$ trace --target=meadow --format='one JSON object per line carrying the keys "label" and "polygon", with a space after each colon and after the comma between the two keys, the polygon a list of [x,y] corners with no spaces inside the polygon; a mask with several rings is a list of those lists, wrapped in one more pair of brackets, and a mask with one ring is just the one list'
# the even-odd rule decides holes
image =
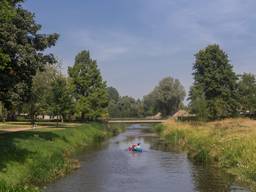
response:
{"label": "meadow", "polygon": [[204,123],[200,122],[180,122],[173,120],[168,120],[163,124],[155,127],[155,131],[159,133],[164,140],[166,146],[170,148],[174,146],[186,151],[190,159],[198,163],[214,163],[219,167],[224,169],[231,174],[236,175],[238,180],[251,186],[252,189],[256,190],[256,121],[254,120],[242,118],[237,118],[235,119],[228,119],[217,121]]}
{"label": "meadow", "polygon": [[100,142],[119,130],[107,128],[105,125],[98,123],[76,124],[61,124],[58,128],[54,128],[54,124],[44,122],[35,129],[23,131],[12,132],[12,129],[20,128],[28,126],[28,123],[9,123],[1,124],[2,128],[0,132],[0,192],[37,192],[46,184],[54,180],[67,174],[74,169],[79,168],[79,161],[73,158],[79,151],[83,150],[92,145]]}

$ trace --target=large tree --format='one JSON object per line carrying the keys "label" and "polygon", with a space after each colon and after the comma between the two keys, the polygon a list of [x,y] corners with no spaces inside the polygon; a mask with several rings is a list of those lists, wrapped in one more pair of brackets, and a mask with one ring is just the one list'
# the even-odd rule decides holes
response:
{"label": "large tree", "polygon": [[[58,38],[58,34],[52,34],[48,35],[39,33],[41,29],[41,25],[37,24],[34,19],[34,14],[21,7],[22,0],[4,0],[0,2],[0,101],[6,105],[9,96],[8,92],[13,92],[19,94],[16,90],[17,83],[27,87],[26,89],[29,90],[32,84],[32,79],[38,70],[38,69],[42,69],[45,64],[56,62],[52,54],[45,54],[44,49],[54,46]],[[30,91],[24,91],[27,93]]]}
{"label": "large tree", "polygon": [[75,63],[73,67],[69,67],[68,72],[72,82],[74,90],[76,101],[76,112],[80,115],[82,120],[87,119],[94,119],[103,115],[107,114],[107,109],[108,101],[106,87],[106,82],[102,80],[101,76],[100,71],[97,66],[96,60],[91,59],[89,51],[82,51],[77,55],[75,59]]}
{"label": "large tree", "polygon": [[184,88],[178,79],[174,79],[171,77],[165,77],[167,78],[163,78],[150,94],[144,97],[144,101],[146,109],[144,110],[150,110],[150,112],[161,112],[163,116],[173,115],[179,108],[181,105],[184,99],[185,95],[185,90]]}
{"label": "large tree", "polygon": [[192,106],[194,111],[198,114],[203,112],[207,114],[208,119],[215,119],[219,118],[228,117],[236,114],[238,106],[237,97],[237,77],[233,70],[233,68],[229,61],[228,56],[217,44],[207,46],[205,49],[200,50],[195,56],[196,60],[193,67],[194,82],[191,88],[190,93],[190,106]]}
{"label": "large tree", "polygon": [[238,84],[239,102],[240,104],[240,111],[245,114],[248,113],[252,115],[256,113],[256,79],[255,75],[248,73],[244,73],[242,76],[241,74]]}

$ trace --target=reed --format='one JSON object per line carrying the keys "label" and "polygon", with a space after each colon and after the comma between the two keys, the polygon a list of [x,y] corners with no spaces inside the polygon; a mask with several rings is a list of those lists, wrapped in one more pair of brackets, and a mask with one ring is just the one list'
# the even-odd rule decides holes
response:
{"label": "reed", "polygon": [[39,129],[28,131],[0,134],[0,149],[1,153],[0,158],[0,192],[35,192],[39,191],[39,187],[67,174],[68,173],[79,166],[79,161],[72,159],[73,155],[96,142],[97,143],[112,135],[116,130],[105,128],[102,124],[94,123],[80,125],[79,127],[53,129],[49,128]]}
{"label": "reed", "polygon": [[177,122],[173,120],[169,120],[162,126],[165,127],[161,129],[160,134],[165,140],[165,142],[171,146],[175,145],[188,152],[189,157],[197,162],[205,163],[212,162],[216,163],[220,167],[237,176],[238,179],[248,183],[249,183],[255,191],[256,183],[256,121],[250,119],[239,118],[235,119],[229,119],[205,123],[193,123]]}

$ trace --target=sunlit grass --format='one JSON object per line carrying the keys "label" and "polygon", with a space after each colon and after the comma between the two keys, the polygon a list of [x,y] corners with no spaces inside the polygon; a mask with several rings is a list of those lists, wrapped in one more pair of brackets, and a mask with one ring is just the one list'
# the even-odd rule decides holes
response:
{"label": "sunlit grass", "polygon": [[111,135],[113,131],[105,128],[102,124],[95,123],[91,123],[69,128],[65,127],[57,128],[43,128],[20,132],[0,134],[0,149],[1,153],[0,158],[0,192],[16,191],[25,192],[31,192],[38,191],[38,189],[32,186],[40,186],[66,174],[75,168],[79,167],[78,161],[72,159],[73,154],[95,142],[99,142],[105,138]]}
{"label": "sunlit grass", "polygon": [[214,162],[228,171],[238,176],[239,179],[250,183],[255,189],[256,183],[256,121],[254,120],[243,118],[238,118],[236,119],[229,119],[206,123],[193,123],[177,122],[173,120],[168,120],[164,125],[160,134],[165,138],[166,142],[172,145],[177,145],[187,151],[190,158],[203,163],[210,162]]}
{"label": "sunlit grass", "polygon": [[[24,130],[28,129],[32,129],[32,124],[29,122],[6,122],[4,123],[0,123],[0,131],[2,130],[6,130],[11,131],[20,130],[24,129]],[[57,127],[57,123],[55,122],[36,122],[36,127],[37,129],[44,128],[53,128]],[[76,127],[82,125],[81,123],[58,123],[58,128],[69,128]]]}

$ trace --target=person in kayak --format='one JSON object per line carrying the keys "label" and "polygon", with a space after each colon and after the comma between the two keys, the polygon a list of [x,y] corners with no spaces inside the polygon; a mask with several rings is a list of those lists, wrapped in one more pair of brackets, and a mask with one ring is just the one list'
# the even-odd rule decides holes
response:
{"label": "person in kayak", "polygon": [[136,143],[138,144],[133,144],[130,148],[129,146],[129,151],[136,151],[141,150],[141,148],[140,143]]}
{"label": "person in kayak", "polygon": [[141,150],[141,148],[140,143],[136,143],[138,144],[132,149],[137,150]]}

